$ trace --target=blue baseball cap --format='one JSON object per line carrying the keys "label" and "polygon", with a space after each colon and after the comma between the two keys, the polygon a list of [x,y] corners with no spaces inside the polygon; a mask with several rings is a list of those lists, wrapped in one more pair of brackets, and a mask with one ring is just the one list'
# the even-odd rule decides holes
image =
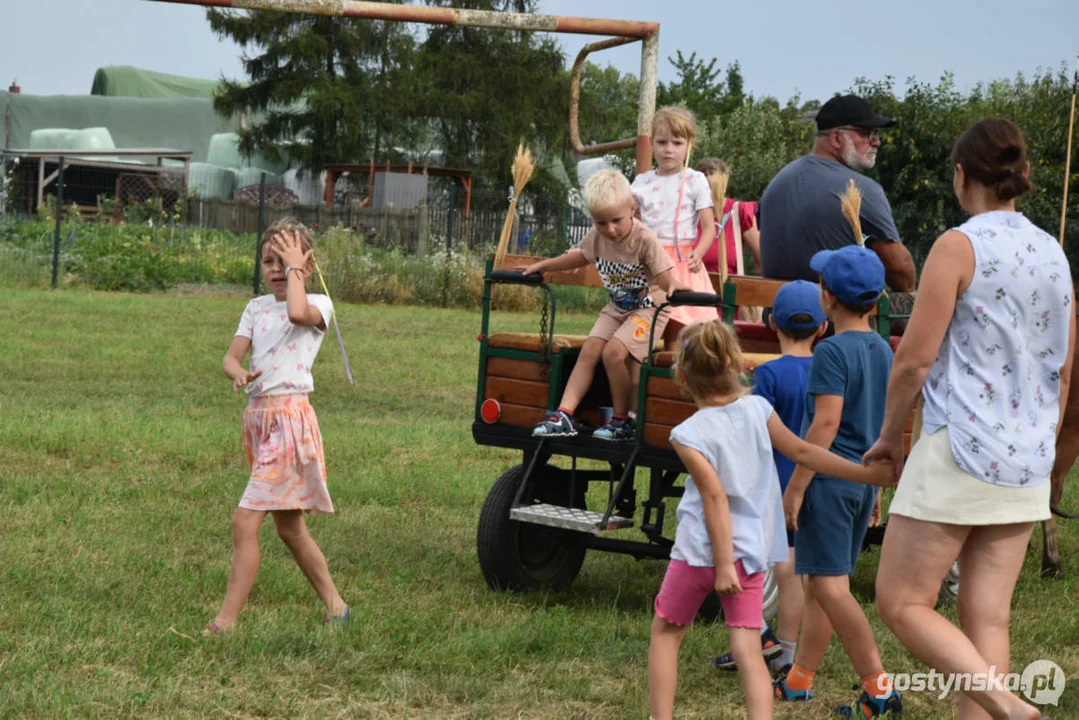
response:
{"label": "blue baseball cap", "polygon": [[[818,328],[827,321],[820,304],[820,287],[816,284],[801,279],[784,284],[775,295],[772,307],[772,316],[778,328],[788,330],[806,330]],[[798,315],[808,315],[810,319],[795,323],[791,318]]]}
{"label": "blue baseball cap", "polygon": [[882,262],[874,252],[862,246],[852,244],[837,250],[823,250],[814,254],[810,262],[811,269],[820,273],[828,290],[840,300],[852,305],[866,305],[876,302],[885,287],[885,270]]}

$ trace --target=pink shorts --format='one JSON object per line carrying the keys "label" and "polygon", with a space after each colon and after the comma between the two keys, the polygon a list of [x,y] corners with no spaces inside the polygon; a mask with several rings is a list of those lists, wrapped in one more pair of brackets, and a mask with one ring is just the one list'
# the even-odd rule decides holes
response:
{"label": "pink shorts", "polygon": [[[716,572],[713,566],[692,566],[682,560],[671,560],[654,604],[656,615],[673,624],[687,626],[692,623],[705,598],[715,589]],[[737,560],[735,566],[742,591],[733,595],[719,595],[727,627],[761,628],[763,607],[763,588],[765,572],[746,575],[742,560]]]}

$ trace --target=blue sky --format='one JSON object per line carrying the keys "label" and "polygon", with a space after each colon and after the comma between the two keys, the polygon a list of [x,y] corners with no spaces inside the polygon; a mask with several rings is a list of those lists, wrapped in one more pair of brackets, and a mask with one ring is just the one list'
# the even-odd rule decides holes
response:
{"label": "blue sky", "polygon": [[[1079,0],[1028,0],[1023,6],[1013,0],[912,0],[890,3],[850,0],[758,0],[754,2],[701,2],[697,0],[540,0],[543,13],[660,21],[660,79],[671,80],[672,70],[666,59],[677,51],[719,58],[719,65],[740,61],[748,90],[758,96],[823,98],[849,87],[855,77],[895,77],[901,89],[907,77],[932,82],[951,70],[961,91],[979,82],[1066,65],[1070,74],[1079,45]],[[213,37],[201,7],[131,0],[3,0],[0,18],[0,88],[16,77],[25,92],[37,94],[88,94],[95,69],[105,65],[131,65],[159,71],[206,78],[242,76],[237,46]],[[639,72],[640,45],[634,44],[592,56],[627,71]],[[581,45],[596,38],[563,34],[560,38],[570,63]]]}

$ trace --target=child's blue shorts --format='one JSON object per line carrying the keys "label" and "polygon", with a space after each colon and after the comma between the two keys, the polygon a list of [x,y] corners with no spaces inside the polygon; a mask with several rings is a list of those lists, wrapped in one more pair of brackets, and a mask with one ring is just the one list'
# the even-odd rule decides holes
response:
{"label": "child's blue shorts", "polygon": [[860,484],[823,476],[817,475],[807,488],[798,518],[798,528],[795,534],[795,574],[834,576],[853,574],[876,499],[878,487]]}

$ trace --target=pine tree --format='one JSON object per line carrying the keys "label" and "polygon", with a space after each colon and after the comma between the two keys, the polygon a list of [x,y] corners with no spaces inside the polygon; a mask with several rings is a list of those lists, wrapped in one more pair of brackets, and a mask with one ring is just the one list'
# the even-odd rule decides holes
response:
{"label": "pine tree", "polygon": [[[544,166],[551,158],[563,156],[568,147],[568,75],[563,54],[555,38],[528,31],[432,25],[418,51],[417,74],[426,91],[420,96],[420,113],[431,121],[444,151],[445,166],[472,169],[476,186],[504,191],[511,183],[510,166],[519,141],[528,143],[540,161],[528,189],[534,198],[557,190],[558,182]],[[483,10],[525,13],[536,11],[536,0],[428,0],[428,4]]]}
{"label": "pine tree", "polygon": [[248,118],[247,127],[240,132],[240,148],[245,153],[261,152],[275,160],[287,155],[302,168],[317,172],[330,163],[365,163],[373,157],[379,162],[395,158],[393,148],[409,145],[417,130],[416,122],[410,122],[411,96],[400,91],[409,86],[415,41],[405,24],[315,15],[258,11],[249,12],[211,9],[206,12],[212,29],[218,36],[231,38],[245,50],[243,63],[249,79],[247,83],[224,81],[214,101],[215,109],[226,114],[245,112]]}

